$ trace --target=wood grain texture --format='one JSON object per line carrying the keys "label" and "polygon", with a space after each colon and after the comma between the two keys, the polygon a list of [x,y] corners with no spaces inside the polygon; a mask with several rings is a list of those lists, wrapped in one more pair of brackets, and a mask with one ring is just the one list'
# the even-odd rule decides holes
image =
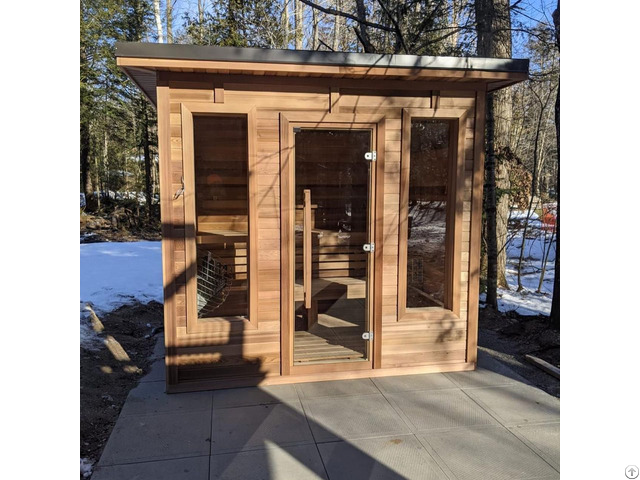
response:
{"label": "wood grain texture", "polygon": [[385,175],[386,157],[385,146],[387,135],[387,127],[388,123],[386,119],[382,119],[377,122],[376,137],[376,144],[377,158],[375,168],[375,191],[371,193],[374,203],[374,221],[372,226],[374,230],[375,254],[375,260],[373,276],[373,312],[370,317],[373,324],[370,329],[374,332],[373,351],[373,369],[382,367],[382,345],[384,341],[382,334],[382,324],[383,308],[382,304],[383,294],[383,276],[385,247],[383,226],[384,222]]}
{"label": "wood grain texture", "polygon": [[[450,108],[471,114],[458,131],[457,144],[461,146],[462,170],[457,187],[461,192],[459,249],[459,316],[426,310],[411,312],[398,321],[399,276],[402,268],[399,264],[401,220],[401,153],[407,140],[402,129],[402,109],[418,105],[431,107],[432,88],[424,89],[412,97],[408,95],[417,88],[394,79],[393,86],[407,93],[390,95],[386,101],[383,88],[369,98],[357,91],[361,82],[347,79],[299,78],[282,77],[280,86],[269,79],[239,75],[218,76],[211,75],[190,79],[205,83],[164,86],[157,96],[166,117],[159,116],[159,129],[167,138],[160,141],[163,221],[175,223],[163,244],[163,274],[174,281],[165,284],[165,316],[169,391],[183,391],[245,384],[272,384],[338,378],[360,378],[379,375],[474,369],[477,340],[477,313],[474,324],[473,309],[477,309],[476,289],[477,270],[473,253],[479,236],[478,197],[481,203],[482,179],[477,154],[479,129],[483,128],[476,90],[466,91],[443,82],[439,83],[438,114]],[[292,332],[293,268],[297,260],[289,233],[295,222],[295,209],[288,210],[294,199],[290,155],[290,120],[307,120],[307,125],[345,126],[356,119],[375,124],[377,157],[372,232],[376,246],[372,270],[371,294],[372,328],[376,341],[370,356],[374,362],[360,371],[346,364],[329,367],[314,365],[292,371]],[[186,198],[171,199],[184,174],[183,155],[190,142],[184,135],[183,107],[206,114],[253,111],[252,142],[255,151],[249,155],[251,175],[249,219],[255,219],[253,231],[249,220],[249,245],[237,247],[240,255],[247,255],[248,270],[255,272],[256,287],[250,290],[249,306],[257,308],[250,316],[257,324],[219,319],[197,331],[189,329],[187,291],[188,250],[186,238],[189,234]],[[323,262],[336,271],[347,270],[339,251],[326,252],[325,257],[313,257],[312,262]],[[215,102],[215,88],[211,87],[212,97],[203,98],[204,84],[224,89],[224,103]],[[368,80],[361,83],[374,90],[377,84]],[[245,264],[233,261],[234,267],[245,268]],[[173,80],[185,74],[171,73]],[[232,203],[219,206],[234,209]],[[212,222],[232,220],[210,218]],[[280,96],[278,91],[292,89]],[[478,97],[484,99],[484,90]]]}
{"label": "wood grain texture", "polygon": [[174,273],[174,234],[172,212],[172,198],[170,189],[171,179],[170,154],[171,150],[170,133],[170,91],[168,83],[158,74],[157,85],[157,103],[159,164],[160,198],[162,233],[162,261],[164,301],[165,354],[166,380],[167,386],[177,384],[176,349],[176,277]]}
{"label": "wood grain texture", "polygon": [[484,180],[484,153],[486,92],[478,91],[476,95],[474,155],[473,174],[473,193],[471,203],[470,221],[469,264],[467,315],[468,322],[467,355],[466,360],[473,363],[477,362],[477,356],[480,274],[481,236],[482,224],[482,204]]}
{"label": "wood grain texture", "polygon": [[[244,248],[248,251],[244,267],[240,265],[234,267],[232,272],[240,279],[239,272],[245,272],[248,285],[248,318],[234,320],[243,322],[243,328],[258,329],[257,288],[256,276],[257,268],[257,256],[251,254],[251,245],[257,245],[257,212],[255,197],[257,188],[255,171],[256,153],[255,110],[251,108],[214,103],[203,104],[199,103],[182,103],[181,118],[182,129],[184,193],[185,231],[186,310],[188,333],[197,333],[214,329],[215,321],[200,321],[197,316],[196,303],[197,286],[196,281],[197,255],[197,243],[206,244],[228,243],[231,239],[230,234],[240,227],[248,234],[249,246]],[[235,225],[237,216],[196,217],[196,183],[194,146],[194,123],[193,116],[198,114],[237,115],[245,115],[247,128],[247,179],[239,179],[238,194],[242,193],[249,199],[249,214],[242,224]],[[228,232],[222,236],[218,235],[201,236],[195,228],[204,231]],[[245,245],[237,242],[247,242],[247,236],[237,236],[234,240],[236,247]],[[223,318],[218,321],[233,321],[233,317]],[[240,185],[243,181],[246,186]],[[215,250],[220,255],[220,250]]]}
{"label": "wood grain texture", "polygon": [[292,246],[294,240],[292,233],[295,220],[295,210],[293,206],[295,201],[294,186],[295,173],[291,134],[291,127],[287,116],[280,112],[280,212],[281,224],[280,235],[281,241],[280,246],[281,268],[280,274],[281,318],[281,375],[290,375],[293,362],[293,337],[291,333],[293,329],[292,321],[293,317],[294,285],[294,270],[292,266],[294,253]]}

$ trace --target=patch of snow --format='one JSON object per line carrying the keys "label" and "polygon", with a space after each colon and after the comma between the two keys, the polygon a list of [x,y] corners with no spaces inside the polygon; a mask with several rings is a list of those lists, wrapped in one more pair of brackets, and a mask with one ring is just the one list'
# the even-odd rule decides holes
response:
{"label": "patch of snow", "polygon": [[[512,311],[525,315],[550,315],[555,269],[555,237],[552,232],[544,229],[536,214],[532,213],[536,220],[529,222],[526,241],[523,237],[521,228],[518,232],[509,231],[510,239],[507,244],[507,258],[506,275],[509,289],[498,289],[498,307],[501,312]],[[524,250],[521,283],[523,287],[523,291],[517,292],[518,284],[517,274],[521,248],[524,239]],[[536,293],[539,283],[543,260],[546,250],[549,250],[546,266],[545,274],[540,293]],[[511,218],[525,219],[527,212],[513,211]]]}
{"label": "patch of snow", "polygon": [[93,462],[90,460],[86,458],[80,458],[80,472],[83,478],[88,478],[91,476],[92,472]]}
{"label": "patch of snow", "polygon": [[96,313],[104,313],[115,309],[125,304],[140,301],[144,303],[151,301],[163,302],[162,264],[161,257],[161,242],[141,241],[142,242],[94,243],[80,244],[80,299],[82,303],[90,302]]}
{"label": "patch of snow", "polygon": [[[528,212],[527,211],[513,210],[510,212],[509,219],[512,220],[525,220],[527,216]],[[536,213],[532,211],[529,216],[529,220],[537,220],[540,218],[539,217]]]}
{"label": "patch of snow", "polygon": [[[509,239],[506,246],[507,256],[506,275],[509,289],[498,288],[498,309],[502,312],[514,311],[522,315],[550,315],[555,269],[555,237],[543,224],[535,213],[532,213],[528,228],[526,240],[522,237],[522,221],[518,231],[513,231],[513,224],[509,225]],[[525,241],[521,279],[523,289],[518,293],[518,266],[523,239]],[[539,285],[542,262],[547,250],[549,250],[544,278],[541,286],[540,293],[536,292]],[[523,220],[528,215],[526,211],[512,211],[511,219]],[[480,309],[486,306],[486,293],[480,293]]]}
{"label": "patch of snow", "polygon": [[525,290],[518,292],[511,290],[499,289],[498,294],[498,309],[503,312],[514,311],[522,315],[550,315],[552,295],[544,293],[535,293],[535,291],[529,291]]}

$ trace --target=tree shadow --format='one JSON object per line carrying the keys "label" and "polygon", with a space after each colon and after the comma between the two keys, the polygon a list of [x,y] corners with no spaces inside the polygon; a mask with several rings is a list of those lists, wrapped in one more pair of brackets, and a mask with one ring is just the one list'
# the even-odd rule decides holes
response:
{"label": "tree shadow", "polygon": [[[216,318],[215,322],[228,328],[227,341],[223,343],[189,341],[187,349],[192,352],[211,353],[222,352],[214,362],[197,362],[191,371],[187,365],[176,371],[180,347],[165,343],[166,356],[172,356],[166,367],[167,378],[181,378],[180,388],[187,392],[212,387],[196,385],[197,379],[192,379],[195,388],[189,389],[189,377],[195,373],[200,377],[214,378],[219,381],[215,389],[227,384],[242,386],[229,389],[213,390],[213,411],[210,456],[215,456],[215,469],[224,475],[225,470],[237,468],[247,458],[257,466],[262,465],[271,466],[266,478],[273,478],[276,449],[284,452],[302,466],[310,461],[309,446],[315,449],[311,458],[319,458],[322,469],[315,473],[321,478],[331,471],[341,471],[341,455],[330,455],[328,459],[321,457],[318,439],[330,439],[331,443],[346,442],[345,454],[358,465],[357,475],[349,478],[370,478],[373,473],[381,478],[396,480],[405,478],[328,428],[312,419],[306,412],[299,397],[289,401],[279,398],[264,388],[259,387],[267,377],[268,371],[259,357],[245,355],[244,348],[245,342],[250,335],[247,328],[248,322],[238,319],[224,320]],[[174,298],[189,268],[185,267],[179,274],[173,276],[173,280],[165,285],[165,302]],[[258,400],[243,400],[239,398],[226,406],[216,406],[216,398],[224,396],[239,397],[255,396]],[[170,333],[170,325],[165,330],[165,340]],[[366,418],[367,412],[361,411],[362,416]],[[168,392],[174,391],[168,384]],[[166,393],[178,396],[182,393]],[[238,421],[229,423],[231,418]],[[393,439],[394,443],[403,440]]]}

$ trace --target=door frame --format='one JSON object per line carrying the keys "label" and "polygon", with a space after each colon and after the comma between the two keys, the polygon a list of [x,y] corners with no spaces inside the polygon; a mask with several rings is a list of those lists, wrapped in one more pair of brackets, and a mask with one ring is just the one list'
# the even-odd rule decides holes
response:
{"label": "door frame", "polygon": [[[383,222],[384,188],[385,119],[383,115],[336,114],[321,112],[282,111],[280,115],[280,185],[281,261],[280,293],[281,305],[281,340],[280,345],[281,375],[309,374],[381,368],[382,296]],[[295,264],[295,238],[293,231],[295,220],[295,182],[294,127],[311,128],[342,128],[346,129],[373,128],[373,142],[377,155],[373,171],[375,176],[370,194],[373,237],[375,248],[370,266],[368,292],[370,299],[369,330],[373,332],[373,339],[369,349],[370,358],[364,362],[341,362],[295,366],[293,362],[294,314],[293,308]]]}

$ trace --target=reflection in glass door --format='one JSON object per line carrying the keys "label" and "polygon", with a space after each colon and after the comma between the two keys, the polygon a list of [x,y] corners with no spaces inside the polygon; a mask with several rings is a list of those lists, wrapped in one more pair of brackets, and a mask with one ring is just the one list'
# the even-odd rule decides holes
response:
{"label": "reflection in glass door", "polygon": [[294,365],[370,360],[369,343],[362,335],[369,330],[369,278],[371,259],[365,245],[372,242],[371,219],[372,214],[371,193],[371,162],[365,159],[365,154],[372,150],[372,129],[307,129],[295,129],[295,276],[294,299],[295,330],[294,335]]}

